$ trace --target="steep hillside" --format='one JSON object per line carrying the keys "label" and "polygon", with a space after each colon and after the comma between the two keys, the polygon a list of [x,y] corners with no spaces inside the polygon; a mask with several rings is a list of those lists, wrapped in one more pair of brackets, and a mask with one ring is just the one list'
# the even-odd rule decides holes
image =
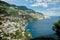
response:
{"label": "steep hillside", "polygon": [[35,12],[34,10],[30,9],[28,9],[28,8],[24,6],[20,6],[12,5],[2,1],[0,1],[0,36],[1,36],[3,40],[6,40],[11,39],[9,40],[14,39],[18,39],[16,40],[20,39],[23,40],[28,40],[32,38],[31,34],[29,33],[31,32],[27,32],[29,31],[25,29],[29,22],[34,21],[41,20],[39,19],[44,18],[44,15],[41,13]]}

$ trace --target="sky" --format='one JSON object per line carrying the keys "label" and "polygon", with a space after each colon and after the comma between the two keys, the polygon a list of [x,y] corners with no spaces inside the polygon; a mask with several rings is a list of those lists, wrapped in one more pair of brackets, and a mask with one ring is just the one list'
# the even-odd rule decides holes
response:
{"label": "sky", "polygon": [[60,16],[60,0],[1,0],[7,2],[8,2],[8,3],[20,6],[26,6],[27,8],[35,10],[37,12],[43,13],[43,14],[51,16]]}

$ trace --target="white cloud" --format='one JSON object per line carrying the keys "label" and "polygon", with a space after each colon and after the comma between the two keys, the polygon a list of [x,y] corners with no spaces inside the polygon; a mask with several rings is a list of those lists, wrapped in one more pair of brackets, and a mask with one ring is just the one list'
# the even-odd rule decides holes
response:
{"label": "white cloud", "polygon": [[[39,1],[46,2],[60,2],[60,0],[41,0]],[[38,0],[35,1],[37,2]]]}
{"label": "white cloud", "polygon": [[31,5],[32,7],[36,7],[35,6],[37,7],[38,6],[48,7],[47,3],[36,3]]}
{"label": "white cloud", "polygon": [[[45,14],[43,15],[54,16],[60,16],[60,10],[59,12],[57,11],[53,11],[49,10],[43,11],[39,10],[41,11],[38,10],[38,12]],[[55,9],[54,7],[53,9]]]}
{"label": "white cloud", "polygon": [[44,15],[53,16],[60,16],[60,12],[48,11],[47,11],[43,13]]}
{"label": "white cloud", "polygon": [[26,0],[24,1],[32,3],[34,1],[32,0]]}
{"label": "white cloud", "polygon": [[29,0],[24,0],[27,1]]}
{"label": "white cloud", "polygon": [[36,2],[42,2],[42,0],[36,0]]}
{"label": "white cloud", "polygon": [[32,7],[37,6],[41,5],[39,4],[41,3],[36,3],[31,5]]}
{"label": "white cloud", "polygon": [[56,8],[55,7],[53,8],[46,9],[52,11],[56,10],[60,10],[60,7]]}
{"label": "white cloud", "polygon": [[30,4],[31,3],[34,1],[30,0]]}
{"label": "white cloud", "polygon": [[60,2],[60,0],[55,0],[52,2]]}
{"label": "white cloud", "polygon": [[47,0],[47,2],[52,2],[52,0]]}
{"label": "white cloud", "polygon": [[34,0],[37,1],[30,6],[35,7],[35,6],[38,7],[36,6],[48,7],[49,4],[53,4],[53,5],[57,3],[58,2],[60,2],[60,0]]}

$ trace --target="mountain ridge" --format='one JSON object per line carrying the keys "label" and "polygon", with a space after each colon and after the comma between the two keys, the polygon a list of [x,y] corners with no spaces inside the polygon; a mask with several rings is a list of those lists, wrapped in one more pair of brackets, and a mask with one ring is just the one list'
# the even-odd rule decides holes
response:
{"label": "mountain ridge", "polygon": [[[0,25],[1,23],[0,28],[0,32],[1,32],[0,34],[2,35],[1,33],[3,33],[3,35],[4,36],[0,36],[4,39],[3,40],[7,39],[6,40],[16,39],[19,40],[19,39],[24,40],[30,40],[32,37],[31,33],[27,30],[25,29],[29,22],[34,21],[40,20],[40,18],[44,18],[43,14],[38,13],[33,10],[26,8],[28,7],[23,6],[19,6],[19,7],[15,5],[12,5],[2,1],[0,1]],[[7,38],[9,37],[10,39]],[[10,34],[11,35],[9,35],[9,34]],[[7,35],[8,35],[8,36],[7,37]],[[1,40],[2,40],[2,39],[1,38]]]}

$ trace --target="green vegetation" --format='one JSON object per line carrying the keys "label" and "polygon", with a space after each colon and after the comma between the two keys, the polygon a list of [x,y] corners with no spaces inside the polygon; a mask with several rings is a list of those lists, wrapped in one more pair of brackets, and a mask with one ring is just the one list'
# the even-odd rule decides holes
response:
{"label": "green vegetation", "polygon": [[59,38],[60,38],[60,19],[58,22],[54,23],[53,30],[55,31]]}
{"label": "green vegetation", "polygon": [[44,17],[43,14],[36,12],[33,10],[26,8],[28,7],[22,6],[18,6],[12,5],[2,1],[0,1],[0,35],[2,38],[2,40],[6,40],[10,39],[10,40],[15,39],[19,40],[17,39],[24,40],[30,40],[32,37],[31,33],[29,32],[25,29],[29,22],[34,21],[41,20],[39,19]]}

